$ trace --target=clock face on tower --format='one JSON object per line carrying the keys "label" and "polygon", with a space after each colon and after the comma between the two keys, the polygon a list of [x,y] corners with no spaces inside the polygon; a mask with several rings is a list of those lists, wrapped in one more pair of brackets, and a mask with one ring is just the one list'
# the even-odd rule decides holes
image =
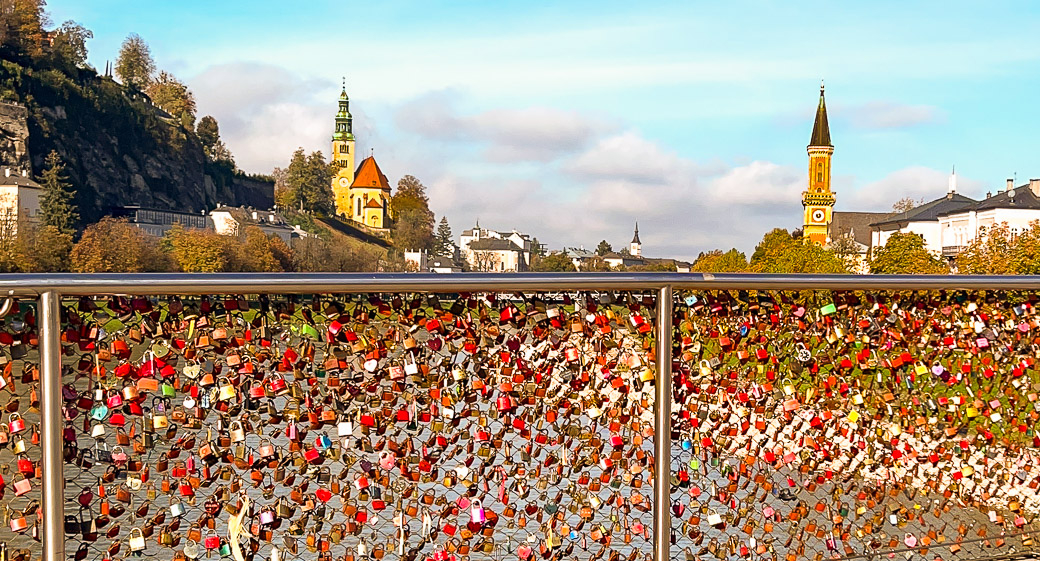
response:
{"label": "clock face on tower", "polygon": [[811,218],[812,222],[816,223],[820,223],[824,222],[825,218],[825,211],[822,209],[814,209],[811,213]]}
{"label": "clock face on tower", "polygon": [[345,177],[341,177],[339,180],[339,185],[342,187],[348,187],[349,185],[348,179]]}

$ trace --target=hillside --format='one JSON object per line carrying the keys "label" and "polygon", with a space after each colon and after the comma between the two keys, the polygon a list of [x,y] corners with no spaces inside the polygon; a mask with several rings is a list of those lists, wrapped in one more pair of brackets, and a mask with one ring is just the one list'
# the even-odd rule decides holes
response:
{"label": "hillside", "polygon": [[268,208],[273,204],[273,184],[242,176],[228,165],[209,162],[195,133],[181,126],[141,94],[132,92],[109,78],[102,77],[92,70],[79,70],[72,74],[53,69],[25,66],[21,63],[3,59],[0,63],[0,105],[0,165],[30,169],[35,177],[41,172],[45,156],[54,149],[63,159],[71,182],[77,190],[77,199],[83,223],[91,223],[106,215],[111,207],[134,204],[150,207],[197,212],[215,207],[217,203]]}

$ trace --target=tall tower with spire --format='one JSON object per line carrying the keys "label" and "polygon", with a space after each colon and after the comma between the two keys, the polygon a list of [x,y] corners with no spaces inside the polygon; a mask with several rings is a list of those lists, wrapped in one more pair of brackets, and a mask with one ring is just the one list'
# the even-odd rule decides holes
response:
{"label": "tall tower with spire", "polygon": [[636,222],[634,236],[630,244],[629,249],[629,254],[634,257],[641,257],[641,242],[639,237],[638,226],[638,222]]}
{"label": "tall tower with spire", "polygon": [[828,227],[831,222],[835,197],[831,189],[831,160],[834,148],[831,142],[824,95],[824,87],[821,81],[819,102],[811,138],[807,150],[809,158],[809,172],[808,189],[803,192],[802,200],[804,212],[803,238],[824,247],[828,242]]}
{"label": "tall tower with spire", "polygon": [[345,89],[345,78],[343,88],[339,97],[338,106],[338,111],[335,118],[335,129],[332,138],[332,146],[333,162],[339,165],[340,169],[332,180],[332,188],[335,200],[336,214],[350,217],[352,213],[352,206],[350,198],[350,188],[354,180],[355,170],[355,140],[352,130],[352,117],[349,111],[349,98]]}

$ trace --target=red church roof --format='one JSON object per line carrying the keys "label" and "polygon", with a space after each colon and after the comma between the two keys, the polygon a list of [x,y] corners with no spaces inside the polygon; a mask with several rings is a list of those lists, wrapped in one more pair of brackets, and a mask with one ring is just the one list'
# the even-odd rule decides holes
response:
{"label": "red church roof", "polygon": [[382,208],[382,204],[378,198],[373,198],[368,201],[365,206],[368,208]]}
{"label": "red church roof", "polygon": [[358,167],[351,187],[368,188],[377,188],[389,191],[391,187],[386,177],[380,169],[373,156],[364,159]]}

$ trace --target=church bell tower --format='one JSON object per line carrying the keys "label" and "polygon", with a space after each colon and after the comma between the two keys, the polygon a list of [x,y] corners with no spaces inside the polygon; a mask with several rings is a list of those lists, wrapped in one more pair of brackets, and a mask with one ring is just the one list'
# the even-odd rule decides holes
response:
{"label": "church bell tower", "polygon": [[803,192],[802,200],[804,212],[803,239],[825,247],[828,242],[828,228],[832,218],[832,210],[836,199],[831,189],[831,159],[834,151],[830,136],[824,94],[824,88],[821,82],[820,96],[811,138],[807,150],[809,158],[809,172],[808,189]]}
{"label": "church bell tower", "polygon": [[350,217],[352,209],[350,198],[350,188],[354,180],[355,166],[355,140],[352,130],[352,117],[349,111],[349,98],[345,89],[345,80],[338,103],[339,107],[335,120],[335,129],[332,139],[332,146],[333,162],[339,165],[340,169],[332,180],[332,188],[335,200],[336,214]]}

